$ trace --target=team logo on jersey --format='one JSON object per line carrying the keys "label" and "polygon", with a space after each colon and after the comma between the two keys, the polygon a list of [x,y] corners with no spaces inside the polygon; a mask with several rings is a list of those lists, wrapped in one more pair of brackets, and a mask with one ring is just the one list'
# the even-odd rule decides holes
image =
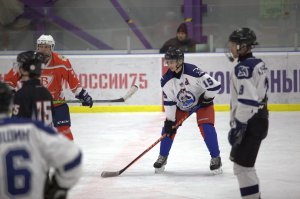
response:
{"label": "team logo on jersey", "polygon": [[40,79],[41,83],[44,87],[48,88],[51,83],[52,83],[54,78],[52,77],[54,76],[41,76]]}
{"label": "team logo on jersey", "polygon": [[181,86],[179,87],[184,87],[185,85],[189,85],[190,84],[187,78],[185,78],[184,83],[182,82],[181,81],[179,85]]}
{"label": "team logo on jersey", "polygon": [[62,55],[58,55],[59,59],[61,59],[63,61],[67,61],[67,58],[66,57]]}
{"label": "team logo on jersey", "polygon": [[258,74],[260,75],[264,75],[262,74],[267,73],[268,70],[266,66],[264,64],[259,67],[258,68]]}
{"label": "team logo on jersey", "polygon": [[185,85],[189,85],[190,84],[187,78],[185,78]]}
{"label": "team logo on jersey", "polygon": [[182,108],[186,109],[191,108],[193,104],[195,101],[195,96],[189,91],[184,90],[186,89],[182,89],[178,92],[177,97],[177,98],[180,103],[182,107]]}
{"label": "team logo on jersey", "polygon": [[250,73],[249,72],[249,67],[241,65],[241,66],[238,67],[237,76],[238,78],[249,77]]}
{"label": "team logo on jersey", "polygon": [[200,76],[203,72],[202,72],[200,68],[196,67],[197,68],[193,69],[193,73],[194,72]]}

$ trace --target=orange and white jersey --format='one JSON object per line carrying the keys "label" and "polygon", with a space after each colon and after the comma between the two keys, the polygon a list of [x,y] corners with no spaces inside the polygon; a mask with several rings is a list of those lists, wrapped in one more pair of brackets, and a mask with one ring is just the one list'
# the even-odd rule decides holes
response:
{"label": "orange and white jersey", "polygon": [[14,66],[13,66],[7,74],[5,74],[4,79],[4,80],[12,89],[16,90],[16,91],[20,89],[22,85],[21,80],[20,82],[21,75],[18,68]]}
{"label": "orange and white jersey", "polygon": [[[61,101],[65,99],[64,93],[63,92],[63,88],[65,85],[67,83],[71,91],[75,94],[79,93],[82,89],[79,81],[68,59],[52,51],[52,57],[46,65],[42,70],[41,77],[40,77],[42,85],[48,89],[52,96],[54,101]],[[10,86],[17,89],[19,82],[21,76],[18,70],[12,68],[5,76],[5,82]]]}
{"label": "orange and white jersey", "polygon": [[81,88],[80,83],[68,59],[54,52],[52,54],[52,58],[44,68],[43,68],[41,76],[41,81],[42,85],[46,87],[50,92],[52,96],[54,101],[60,101],[65,99],[65,97],[63,93],[63,88],[65,84],[66,83],[67,83],[70,89],[74,94],[81,91]]}

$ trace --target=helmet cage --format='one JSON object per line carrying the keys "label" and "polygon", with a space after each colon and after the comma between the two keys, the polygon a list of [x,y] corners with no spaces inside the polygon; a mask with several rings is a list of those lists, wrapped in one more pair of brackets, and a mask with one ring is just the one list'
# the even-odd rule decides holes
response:
{"label": "helmet cage", "polygon": [[37,49],[40,44],[49,45],[51,47],[51,51],[54,51],[55,43],[55,42],[52,36],[50,35],[41,35],[37,40]]}

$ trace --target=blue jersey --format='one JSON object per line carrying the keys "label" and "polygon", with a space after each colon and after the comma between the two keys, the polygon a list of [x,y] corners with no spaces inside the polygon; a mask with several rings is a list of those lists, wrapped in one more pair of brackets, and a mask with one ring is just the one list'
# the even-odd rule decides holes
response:
{"label": "blue jersey", "polygon": [[0,194],[0,199],[16,199],[20,198],[25,199],[40,199],[44,197],[43,194],[46,176],[49,168],[55,168],[57,172],[55,175],[57,181],[60,186],[64,188],[70,188],[77,182],[82,173],[81,162],[81,151],[74,143],[70,141],[50,127],[45,126],[42,122],[35,122],[26,119],[4,118],[0,115]]}

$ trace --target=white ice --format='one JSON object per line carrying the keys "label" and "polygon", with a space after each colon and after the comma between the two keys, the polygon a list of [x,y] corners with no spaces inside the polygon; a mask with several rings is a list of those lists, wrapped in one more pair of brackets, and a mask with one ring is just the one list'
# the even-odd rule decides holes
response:
{"label": "white ice", "polygon": [[[102,171],[118,171],[126,166],[159,138],[164,118],[164,113],[150,113],[72,114],[72,130],[77,144],[82,148],[84,156],[84,171],[83,176],[78,183],[69,193],[69,199],[239,199],[240,195],[237,181],[232,169],[232,162],[228,159],[230,148],[227,139],[227,135],[229,128],[229,112],[216,112],[216,126],[223,165],[223,175],[211,175],[209,168],[210,156],[203,140],[196,125],[194,114],[184,122],[183,126],[179,129],[169,156],[164,174],[155,174],[153,166],[159,152],[159,144],[150,150],[123,173],[117,177],[101,178]],[[263,142],[257,159],[256,166],[257,173],[260,179],[260,186],[263,199],[300,199],[300,112],[270,112],[270,123],[269,134]]]}

